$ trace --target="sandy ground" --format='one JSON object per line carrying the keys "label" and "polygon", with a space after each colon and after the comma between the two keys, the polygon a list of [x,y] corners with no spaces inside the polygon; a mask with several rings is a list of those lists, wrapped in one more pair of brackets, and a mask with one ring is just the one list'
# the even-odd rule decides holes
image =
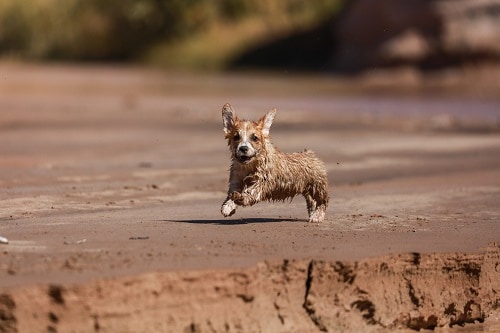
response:
{"label": "sandy ground", "polygon": [[[289,75],[192,75],[131,68],[0,64],[0,236],[8,238],[10,244],[0,244],[0,311],[5,332],[38,331],[25,328],[40,304],[29,307],[29,294],[47,286],[96,288],[96,284],[107,283],[108,291],[128,278],[144,276],[143,288],[152,274],[203,274],[206,285],[214,284],[204,275],[260,270],[259,265],[293,261],[305,277],[300,286],[311,288],[307,262],[355,263],[373,260],[385,261],[405,254],[461,256],[484,264],[483,256],[487,247],[498,254],[498,248],[493,242],[500,242],[500,100],[486,88],[484,95],[473,82],[474,89],[421,89],[420,85],[388,92],[367,79],[358,82]],[[311,148],[327,164],[331,198],[326,220],[320,224],[308,224],[304,199],[298,197],[290,203],[263,203],[239,210],[232,218],[223,218],[219,211],[227,188],[229,153],[223,138],[220,109],[228,101],[246,118],[256,118],[275,105],[279,110],[270,135],[277,146],[286,153]],[[489,295],[488,312],[483,305],[481,321],[487,317],[488,329],[500,328],[498,314],[498,256],[494,256],[490,278]],[[172,326],[194,332],[202,331],[211,325],[194,323],[204,313],[195,307],[186,322],[173,314]],[[126,331],[121,327],[96,323],[97,309],[87,329],[81,324],[58,331]],[[286,325],[282,315],[282,331],[326,331],[329,321],[313,320],[314,326]],[[51,311],[39,331],[52,331],[63,324],[64,314]],[[227,331],[281,331],[239,322],[240,326],[226,322],[222,327]],[[365,318],[372,311],[356,301],[350,302],[370,327],[380,327]],[[130,321],[130,331],[146,331],[147,326]],[[58,303],[58,289],[48,291],[53,302]],[[427,316],[420,328],[434,327]],[[236,298],[250,303],[255,299],[237,294]],[[310,311],[301,295],[301,307]],[[122,318],[134,318],[126,310]],[[435,326],[448,324],[441,319]]]}

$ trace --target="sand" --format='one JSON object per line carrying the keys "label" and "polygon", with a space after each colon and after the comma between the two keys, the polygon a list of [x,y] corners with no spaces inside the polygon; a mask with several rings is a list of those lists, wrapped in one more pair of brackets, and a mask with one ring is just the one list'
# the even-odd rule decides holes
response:
{"label": "sand", "polygon": [[[451,325],[493,330],[499,329],[500,153],[500,100],[486,88],[483,92],[474,81],[467,87],[447,85],[436,79],[438,89],[428,89],[426,84],[382,87],[363,77],[355,80],[287,74],[189,74],[116,66],[36,65],[5,63],[0,65],[0,233],[9,243],[0,245],[0,332],[65,332],[212,331],[243,332],[398,331],[441,328]],[[219,211],[227,189],[229,154],[222,132],[221,107],[229,101],[242,117],[256,119],[274,106],[279,110],[270,134],[274,144],[286,153],[311,148],[327,164],[331,200],[324,223],[308,224],[305,202],[300,196],[289,203],[260,203],[252,207],[238,209],[234,216],[224,219]]]}

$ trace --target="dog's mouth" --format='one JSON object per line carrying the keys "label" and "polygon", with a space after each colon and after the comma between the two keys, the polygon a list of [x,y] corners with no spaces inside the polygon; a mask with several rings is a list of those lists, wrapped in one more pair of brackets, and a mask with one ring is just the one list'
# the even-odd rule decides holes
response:
{"label": "dog's mouth", "polygon": [[236,157],[239,162],[243,164],[247,164],[248,163],[252,160],[254,156],[242,155],[237,155]]}

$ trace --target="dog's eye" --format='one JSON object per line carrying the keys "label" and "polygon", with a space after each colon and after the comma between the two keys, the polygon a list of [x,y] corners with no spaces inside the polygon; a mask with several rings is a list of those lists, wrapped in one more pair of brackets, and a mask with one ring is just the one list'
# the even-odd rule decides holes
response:
{"label": "dog's eye", "polygon": [[251,140],[255,142],[259,141],[259,138],[254,134],[253,135],[252,133]]}
{"label": "dog's eye", "polygon": [[236,142],[237,141],[240,140],[240,136],[238,133],[234,135],[233,138]]}

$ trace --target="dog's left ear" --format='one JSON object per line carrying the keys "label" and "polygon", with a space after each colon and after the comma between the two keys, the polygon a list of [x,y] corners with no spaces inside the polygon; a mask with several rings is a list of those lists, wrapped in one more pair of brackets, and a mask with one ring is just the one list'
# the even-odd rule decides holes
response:
{"label": "dog's left ear", "polygon": [[271,126],[275,117],[277,111],[276,108],[274,108],[268,112],[263,118],[261,118],[260,122],[262,126],[262,131],[263,135],[268,136],[270,131]]}

